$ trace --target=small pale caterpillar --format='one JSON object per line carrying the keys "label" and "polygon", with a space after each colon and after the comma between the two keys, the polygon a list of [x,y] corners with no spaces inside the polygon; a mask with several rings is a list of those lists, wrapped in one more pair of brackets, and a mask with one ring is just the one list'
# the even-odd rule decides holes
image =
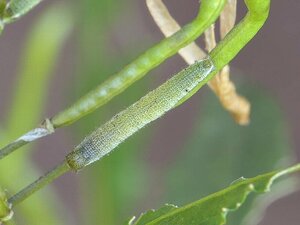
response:
{"label": "small pale caterpillar", "polygon": [[123,111],[116,115],[109,121],[86,137],[75,149],[75,150],[67,155],[66,160],[72,170],[79,170],[88,165],[98,160],[109,153],[122,142],[134,133],[152,121],[156,120],[166,112],[170,110],[192,90],[202,82],[206,77],[211,72],[215,69],[211,60],[209,58],[196,62],[191,66],[183,70],[156,89],[152,91],[135,103]]}

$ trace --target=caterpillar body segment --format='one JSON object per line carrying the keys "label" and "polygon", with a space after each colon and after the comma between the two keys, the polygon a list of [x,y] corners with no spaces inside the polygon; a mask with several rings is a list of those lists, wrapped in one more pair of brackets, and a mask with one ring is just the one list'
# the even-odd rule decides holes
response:
{"label": "caterpillar body segment", "polygon": [[196,62],[189,67],[183,70],[156,89],[152,91],[135,103],[123,111],[113,117],[113,118],[97,129],[84,139],[72,152],[67,155],[66,160],[72,170],[79,170],[88,165],[100,159],[104,156],[108,154],[121,143],[129,137],[147,124],[157,119],[176,106],[178,102],[182,99],[197,86],[202,82],[204,83],[205,78],[214,70],[214,66],[212,62],[208,57],[206,59]]}

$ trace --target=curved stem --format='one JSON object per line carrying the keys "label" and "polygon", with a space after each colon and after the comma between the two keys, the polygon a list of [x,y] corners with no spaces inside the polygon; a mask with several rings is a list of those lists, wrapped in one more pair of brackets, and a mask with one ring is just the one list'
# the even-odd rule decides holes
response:
{"label": "curved stem", "polygon": [[270,0],[245,0],[245,3],[248,9],[248,12],[244,19],[229,32],[222,41],[220,41],[216,47],[211,51],[209,55],[215,66],[217,69],[207,76],[204,82],[199,84],[189,95],[178,104],[179,105],[181,104],[189,98],[196,92],[225,66],[230,63],[230,62],[240,51],[258,32],[265,22],[269,14],[270,4]]}
{"label": "curved stem", "polygon": [[41,177],[33,183],[28,186],[19,192],[15,195],[9,198],[8,201],[13,207],[21,202],[25,199],[33,194],[57,178],[64,174],[70,170],[70,168],[66,162],[64,161],[63,163],[56,167],[52,170]]}
{"label": "curved stem", "polygon": [[257,33],[263,25],[268,17],[270,5],[270,0],[245,0],[245,2],[249,11],[243,20],[226,36],[224,40],[219,43],[210,53],[211,58],[213,61],[216,68],[221,69],[231,61],[239,52]]}

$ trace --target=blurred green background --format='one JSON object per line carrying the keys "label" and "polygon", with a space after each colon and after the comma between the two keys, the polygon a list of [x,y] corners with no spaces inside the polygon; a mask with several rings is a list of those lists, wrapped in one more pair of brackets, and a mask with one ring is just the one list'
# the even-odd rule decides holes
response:
{"label": "blurred green background", "polygon": [[[299,39],[300,3],[294,0],[288,4],[274,0],[269,20],[264,28],[233,62],[232,77],[237,84],[238,90],[252,102],[251,124],[247,127],[238,127],[206,86],[185,104],[174,110],[133,136],[108,157],[77,174],[68,174],[55,181],[54,185],[42,191],[15,209],[19,224],[63,224],[99,224],[108,225],[121,224],[128,218],[151,208],[157,208],[165,203],[184,204],[226,187],[241,176],[248,177],[289,165],[299,160],[300,141],[297,135],[300,131],[299,115],[300,111],[299,67],[297,63],[300,53]],[[0,38],[0,69],[1,73],[0,90],[0,142],[1,146],[34,126],[45,117],[50,117],[64,108],[127,64],[139,54],[163,38],[148,12],[144,1],[132,0],[123,1],[119,0],[52,1],[47,0],[20,21],[7,27]],[[29,146],[31,150],[17,152],[0,162],[0,184],[13,194],[61,161],[66,154],[83,139],[85,135],[116,113],[137,100],[172,75],[186,66],[179,56],[174,56],[103,107],[71,126],[58,130],[55,134]],[[297,181],[289,179],[279,183],[274,192],[263,197],[252,198],[238,212],[231,215],[228,224],[267,225],[287,224],[292,225],[299,224],[300,191],[296,191]],[[197,14],[198,0],[173,1],[165,0],[167,6],[181,24],[185,24]],[[239,19],[246,13],[243,2],[239,1]],[[264,208],[271,202],[275,202],[263,215]],[[284,198],[276,200],[287,194],[291,194]]]}

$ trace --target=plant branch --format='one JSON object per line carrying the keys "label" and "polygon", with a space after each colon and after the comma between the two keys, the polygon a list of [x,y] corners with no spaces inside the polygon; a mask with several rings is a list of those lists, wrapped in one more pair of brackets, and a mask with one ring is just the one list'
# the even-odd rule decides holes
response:
{"label": "plant branch", "polygon": [[19,148],[28,143],[40,138],[48,135],[54,132],[54,129],[51,123],[47,118],[41,125],[41,126],[30,131],[23,135],[13,142],[7,145],[3,148],[1,149],[0,154],[0,160],[11,153],[15,150]]}
{"label": "plant branch", "polygon": [[215,65],[218,69],[222,68],[230,62],[239,52],[258,32],[265,22],[269,14],[270,0],[245,0],[246,5],[248,9],[248,12],[244,19],[219,43],[212,51],[210,55]]}
{"label": "plant branch", "polygon": [[[225,66],[230,63],[247,43],[253,39],[253,38],[261,28],[265,22],[269,14],[270,4],[270,0],[245,0],[246,5],[248,9],[248,13],[239,24],[234,27],[218,44],[209,54],[216,68],[216,70],[206,77],[206,83],[211,79]],[[201,83],[185,98],[179,104],[183,103],[202,87],[203,84]]]}
{"label": "plant branch", "polygon": [[13,207],[42,188],[57,178],[69,171],[70,169],[69,165],[64,161],[64,162],[56,167],[34,182],[15,195],[9,198],[8,201],[12,206]]}

